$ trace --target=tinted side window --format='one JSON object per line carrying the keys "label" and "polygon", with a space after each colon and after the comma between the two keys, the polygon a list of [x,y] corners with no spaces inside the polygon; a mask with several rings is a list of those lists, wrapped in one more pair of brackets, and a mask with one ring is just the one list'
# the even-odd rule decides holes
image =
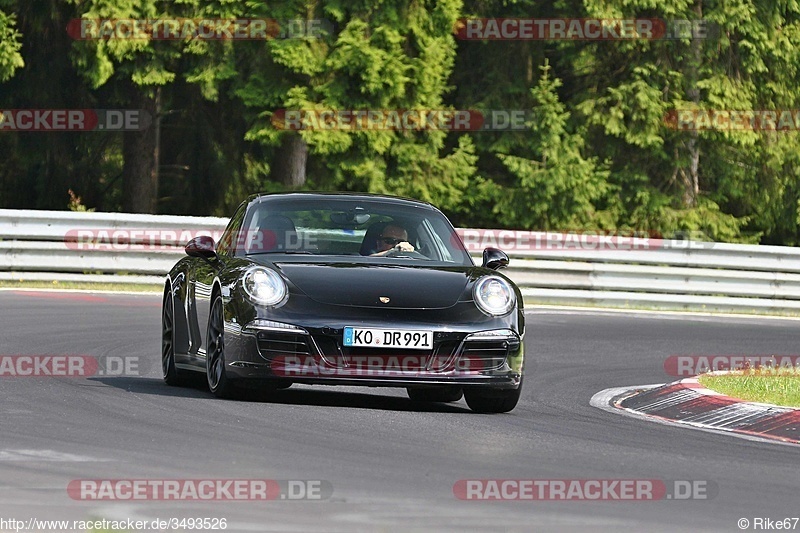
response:
{"label": "tinted side window", "polygon": [[237,246],[236,237],[238,235],[246,209],[246,205],[242,204],[231,219],[220,239],[219,243],[217,243],[216,250],[218,254],[228,257],[235,255]]}

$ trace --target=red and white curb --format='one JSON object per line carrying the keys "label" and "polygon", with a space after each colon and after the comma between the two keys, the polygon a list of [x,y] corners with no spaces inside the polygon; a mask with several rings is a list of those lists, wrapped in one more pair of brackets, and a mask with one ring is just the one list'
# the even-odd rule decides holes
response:
{"label": "red and white curb", "polygon": [[800,409],[760,403],[748,402],[726,396],[701,386],[696,376],[667,384],[607,389],[594,395],[589,403],[593,406],[611,412],[627,414],[672,425],[725,433],[753,440],[765,440],[790,444],[800,444]]}

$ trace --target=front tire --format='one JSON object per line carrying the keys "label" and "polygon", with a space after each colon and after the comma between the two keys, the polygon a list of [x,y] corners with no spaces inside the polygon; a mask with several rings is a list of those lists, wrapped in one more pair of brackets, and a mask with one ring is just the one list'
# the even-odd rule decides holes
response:
{"label": "front tire", "polygon": [[207,334],[208,343],[206,372],[209,390],[218,398],[230,398],[234,396],[234,387],[226,372],[225,366],[223,300],[221,296],[217,294],[213,300],[209,320]]}
{"label": "front tire", "polygon": [[181,386],[186,384],[186,376],[177,369],[175,365],[175,344],[174,340],[175,336],[174,302],[172,296],[171,291],[167,290],[162,306],[162,374],[164,382],[170,386]]}
{"label": "front tire", "polygon": [[504,413],[512,411],[516,406],[520,398],[522,387],[522,379],[517,389],[507,390],[497,390],[481,388],[469,389],[465,390],[465,399],[467,404],[471,410],[477,413]]}

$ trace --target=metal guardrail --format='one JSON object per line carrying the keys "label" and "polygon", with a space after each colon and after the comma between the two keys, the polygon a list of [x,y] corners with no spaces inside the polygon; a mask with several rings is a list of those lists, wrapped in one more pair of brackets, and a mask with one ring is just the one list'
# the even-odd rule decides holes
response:
{"label": "metal guardrail", "polygon": [[[618,307],[747,312],[800,312],[800,249],[790,247],[743,245],[689,241],[645,240],[623,249],[600,249],[539,246],[530,246],[531,242],[546,242],[548,234],[533,232],[507,232],[496,244],[510,253],[511,265],[504,272],[519,285],[527,302]],[[183,245],[192,237],[203,234],[219,237],[227,222],[226,218],[50,211],[0,210],[0,280],[49,280],[161,285],[164,275],[183,254]],[[469,249],[476,254],[485,243],[465,238]],[[467,237],[485,231],[466,229],[458,231]]]}
{"label": "metal guardrail", "polygon": [[[132,282],[162,284],[164,275],[184,254],[183,247],[188,240],[200,234],[205,234],[218,238],[228,222],[227,218],[81,212],[0,210],[0,279],[41,280],[43,276],[35,273],[49,273],[49,278],[67,281],[84,280],[127,283]],[[95,275],[91,278],[75,278],[75,274]],[[126,277],[107,275],[101,278],[97,275],[125,273]]]}

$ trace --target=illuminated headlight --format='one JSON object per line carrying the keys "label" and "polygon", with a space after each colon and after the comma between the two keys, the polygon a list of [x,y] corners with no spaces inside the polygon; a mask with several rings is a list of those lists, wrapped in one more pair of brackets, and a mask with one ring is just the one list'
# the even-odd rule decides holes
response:
{"label": "illuminated headlight", "polygon": [[257,305],[270,306],[275,306],[284,302],[287,296],[287,288],[285,282],[274,270],[262,267],[253,267],[246,271],[242,280],[243,287],[248,297]]}
{"label": "illuminated headlight", "polygon": [[480,279],[475,285],[473,291],[475,303],[484,313],[494,316],[498,316],[506,314],[515,306],[515,294],[512,288],[504,279],[494,276],[487,276]]}

